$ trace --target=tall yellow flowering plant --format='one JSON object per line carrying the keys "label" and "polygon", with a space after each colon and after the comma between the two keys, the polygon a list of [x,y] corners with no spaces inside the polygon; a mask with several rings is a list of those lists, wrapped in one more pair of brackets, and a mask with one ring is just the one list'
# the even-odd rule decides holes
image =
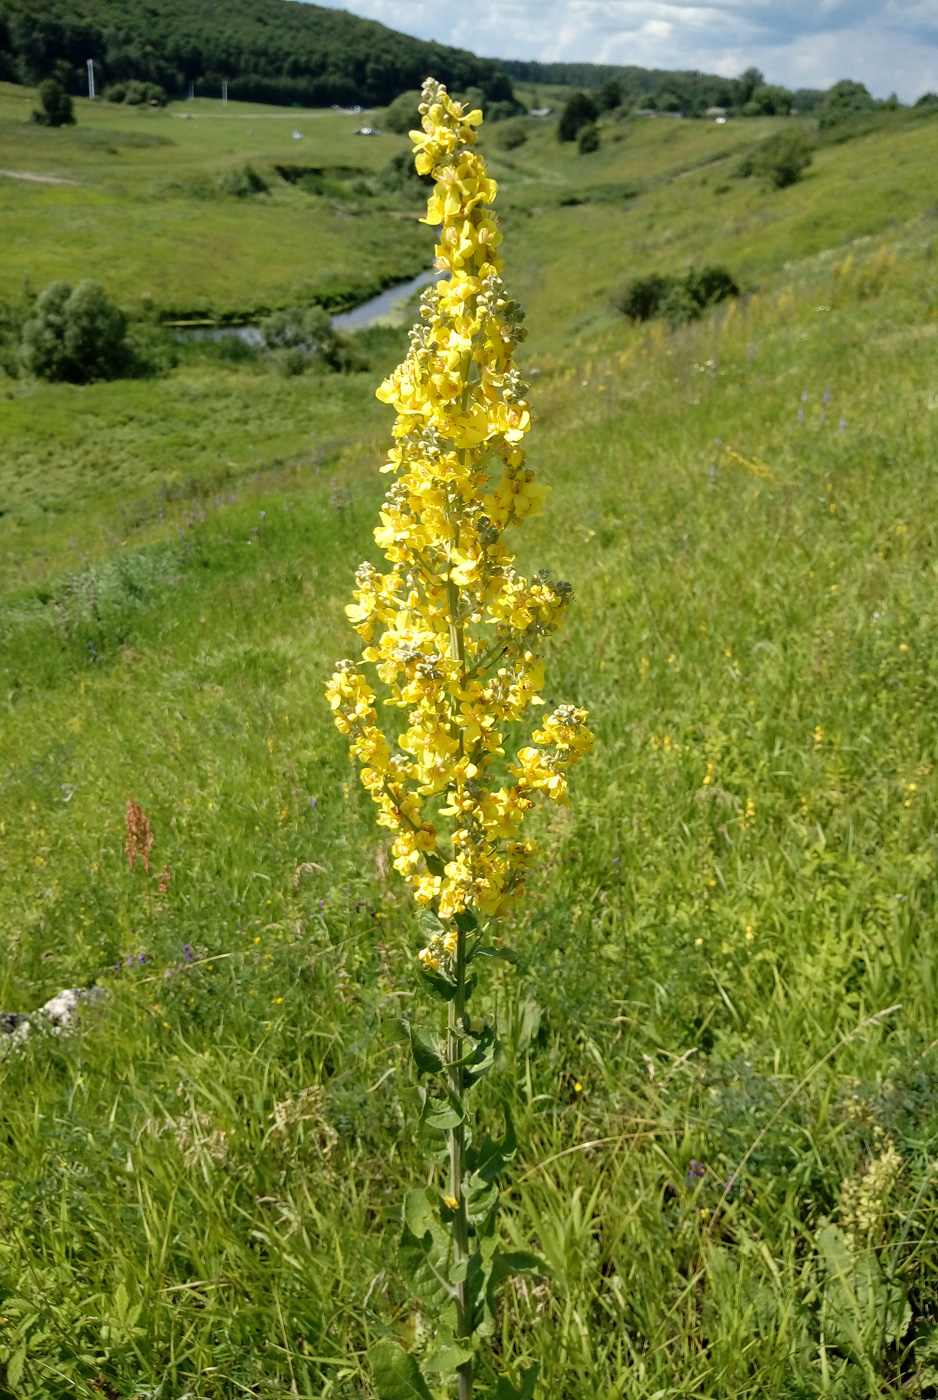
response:
{"label": "tall yellow flowering plant", "polygon": [[[522,311],[501,282],[500,234],[491,207],[497,191],[475,146],[482,113],[466,110],[432,79],[421,94],[422,130],[413,132],[417,171],[435,179],[425,222],[440,227],[436,267],[450,275],[424,293],[408,356],[378,390],[378,397],[396,408],[395,443],[382,470],[395,475],[374,536],[391,566],[383,572],[366,563],[356,573],[355,602],[345,609],[364,643],[361,657],[387,689],[383,704],[404,714],[398,735],[379,723],[375,693],[360,662],[341,661],[327,688],[336,723],[362,765],[361,778],[379,808],[378,822],[393,831],[393,864],[414,891],[427,941],[420,955],[425,982],[449,1005],[445,1043],[413,1027],[411,1039],[419,1071],[440,1076],[441,1090],[424,1101],[424,1123],[448,1137],[449,1190],[409,1193],[400,1257],[424,1303],[438,1311],[437,1347],[423,1368],[456,1375],[460,1400],[472,1395],[476,1340],[492,1325],[493,1287],[504,1276],[537,1260],[498,1254],[494,1239],[495,1179],[514,1149],[510,1122],[503,1140],[473,1143],[465,1093],[496,1061],[495,1029],[466,1015],[475,958],[508,955],[484,943],[486,922],[504,916],[522,896],[537,845],[522,835],[523,819],[539,797],[566,805],[568,768],[593,745],[584,710],[568,704],[554,709],[510,758],[506,733],[542,702],[544,640],[559,628],[571,599],[571,587],[542,574],[521,578],[503,541],[505,531],[540,511],[546,492],[525,462],[524,442],[532,419],[512,354],[525,335]],[[381,1396],[431,1395],[414,1359],[389,1341],[373,1351],[376,1379]],[[533,1375],[519,1392],[503,1377],[498,1399],[531,1394]]]}

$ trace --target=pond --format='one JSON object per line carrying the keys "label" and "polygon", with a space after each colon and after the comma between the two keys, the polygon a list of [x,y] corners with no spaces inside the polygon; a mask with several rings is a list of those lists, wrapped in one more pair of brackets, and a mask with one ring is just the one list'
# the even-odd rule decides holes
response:
{"label": "pond", "polygon": [[[376,296],[348,311],[336,314],[332,319],[332,325],[338,329],[349,330],[360,329],[369,325],[377,319],[390,314],[398,304],[406,300],[417,290],[440,279],[443,274],[433,270],[424,270],[412,279],[388,288]],[[177,340],[192,340],[237,338],[250,345],[259,347],[264,343],[258,324],[251,324],[179,329],[175,332]]]}

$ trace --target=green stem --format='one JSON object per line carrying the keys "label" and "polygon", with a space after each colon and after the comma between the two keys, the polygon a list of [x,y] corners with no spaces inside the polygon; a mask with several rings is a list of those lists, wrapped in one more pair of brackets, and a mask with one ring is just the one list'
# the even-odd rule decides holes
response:
{"label": "green stem", "polygon": [[[464,1068],[456,1062],[462,1058],[462,1045],[456,1029],[464,1030],[466,995],[466,937],[463,931],[459,929],[455,964],[456,994],[448,1004],[447,1058],[450,1066],[451,1089],[457,1100],[462,1103],[465,1086]],[[453,1222],[453,1255],[455,1264],[465,1264],[469,1256],[468,1220],[465,1197],[462,1189],[465,1149],[465,1125],[461,1121],[449,1134],[450,1197],[457,1202]],[[468,1342],[472,1335],[472,1324],[468,1302],[466,1280],[462,1279],[456,1286],[457,1339]],[[458,1400],[472,1400],[472,1359],[458,1367]]]}

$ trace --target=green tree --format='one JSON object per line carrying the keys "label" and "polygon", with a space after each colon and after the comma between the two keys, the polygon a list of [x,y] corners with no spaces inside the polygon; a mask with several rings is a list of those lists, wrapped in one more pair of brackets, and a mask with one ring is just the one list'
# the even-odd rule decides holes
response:
{"label": "green tree", "polygon": [[828,127],[853,118],[866,115],[874,111],[877,106],[865,85],[851,80],[841,80],[829,89],[820,110],[819,119],[822,127]]}
{"label": "green tree", "polygon": [[610,78],[602,85],[597,95],[597,103],[602,111],[611,111],[620,107],[623,102],[623,92],[621,84],[616,78]]}
{"label": "green tree", "polygon": [[420,129],[421,119],[419,111],[420,93],[414,90],[409,90],[397,96],[384,113],[383,124],[386,129],[403,135],[414,129]]}
{"label": "green tree", "polygon": [[793,94],[783,87],[763,84],[756,87],[750,99],[743,107],[743,114],[747,116],[762,116],[789,115],[793,104]]}
{"label": "green tree", "polygon": [[20,349],[20,364],[27,373],[46,380],[79,383],[120,377],[132,368],[133,358],[126,340],[127,323],[125,315],[109,297],[102,286],[92,279],[86,279],[73,289],[66,281],[55,281],[45,288],[37,300],[34,316],[23,327]]}
{"label": "green tree", "polygon": [[33,110],[32,119],[37,124],[53,127],[75,124],[74,108],[71,96],[56,78],[48,78],[39,85],[38,94],[42,110]]}
{"label": "green tree", "polygon": [[737,80],[738,98],[741,107],[751,100],[756,89],[765,84],[764,74],[757,68],[753,66],[744,71]]}
{"label": "green tree", "polygon": [[562,142],[571,142],[576,140],[582,128],[596,122],[599,114],[593,100],[581,90],[572,94],[565,104],[558,123],[558,139]]}

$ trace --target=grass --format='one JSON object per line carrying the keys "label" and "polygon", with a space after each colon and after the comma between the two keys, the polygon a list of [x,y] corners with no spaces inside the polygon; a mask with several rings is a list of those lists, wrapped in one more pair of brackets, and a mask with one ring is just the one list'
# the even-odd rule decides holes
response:
{"label": "grass", "polygon": [[[532,459],[554,493],[518,539],[520,564],[573,579],[577,606],[550,656],[547,694],[588,705],[599,737],[568,814],[537,818],[546,853],[527,905],[506,932],[521,960],[484,990],[503,1027],[508,1070],[485,1081],[483,1114],[495,1124],[510,1107],[523,1146],[510,1175],[506,1234],[544,1253],[550,1275],[504,1295],[495,1359],[516,1374],[537,1359],[550,1400],[933,1395],[938,1303],[934,837],[938,750],[935,579],[938,232],[919,173],[936,126],[875,134],[820,153],[811,179],[776,198],[738,181],[719,199],[701,185],[709,128],[659,123],[628,131],[616,179],[662,179],[625,211],[606,201],[520,213],[543,167],[572,182],[587,163],[534,136],[505,171],[507,283],[531,304]],[[420,1352],[429,1322],[413,1309],[392,1264],[401,1192],[427,1178],[416,1091],[398,1017],[435,1015],[413,991],[418,933],[321,693],[333,660],[349,649],[343,608],[381,499],[377,464],[391,421],[372,395],[387,343],[369,374],[285,380],[263,368],[186,360],[161,379],[80,389],[5,383],[0,650],[0,1006],[29,1011],[62,986],[102,984],[113,999],[74,1036],[32,1038],[0,1067],[0,1394],[12,1396],[371,1396],[366,1345],[389,1330]],[[628,272],[717,256],[758,290],[682,332],[615,321],[603,289]],[[142,804],[156,831],[150,874],[127,868],[122,817],[128,795]],[[891,226],[877,191],[903,152],[920,201]],[[765,247],[752,229],[714,245],[725,199],[764,213]],[[643,263],[629,245],[629,220],[651,222]],[[863,1185],[873,1203],[862,1225],[851,1202]]]}
{"label": "grass", "polygon": [[[72,182],[52,184],[2,177],[4,201],[0,301],[15,302],[26,283],[36,292],[54,278],[97,277],[131,312],[169,319],[247,320],[298,299],[348,306],[420,271],[427,264],[426,249],[409,212],[394,201],[359,201],[310,195],[277,175],[277,164],[359,168],[367,176],[407,144],[401,137],[354,138],[360,119],[335,114],[196,100],[162,109],[121,107],[101,101],[76,100],[77,126],[55,130],[27,124],[35,94],[0,83],[0,138],[5,146],[4,170]],[[270,194],[241,198],[223,193],[218,181],[247,163],[256,165],[270,181]]]}

